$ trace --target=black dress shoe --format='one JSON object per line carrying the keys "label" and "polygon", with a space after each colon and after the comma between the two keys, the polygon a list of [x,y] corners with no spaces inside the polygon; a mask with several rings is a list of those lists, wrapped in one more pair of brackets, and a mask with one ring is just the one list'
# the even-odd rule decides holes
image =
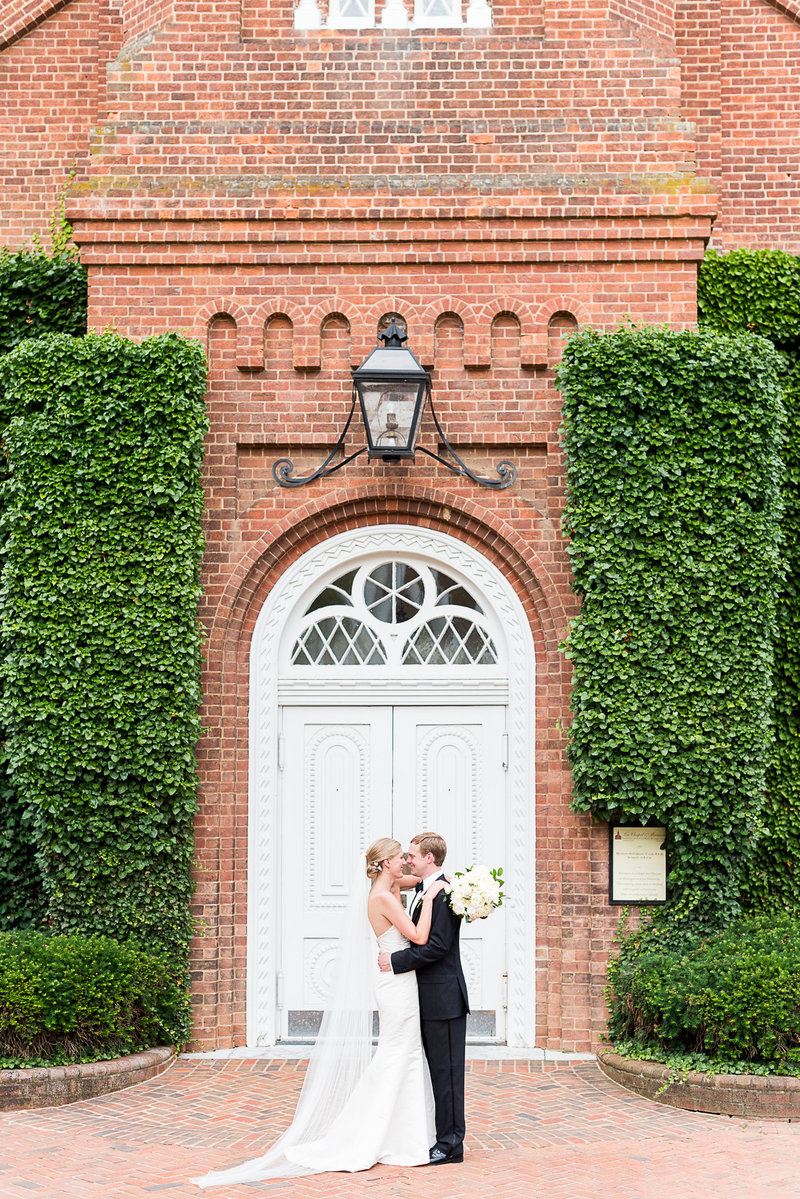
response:
{"label": "black dress shoe", "polygon": [[456,1152],[447,1152],[437,1148],[433,1148],[430,1153],[429,1164],[434,1165],[442,1164],[459,1163],[463,1162],[463,1149]]}

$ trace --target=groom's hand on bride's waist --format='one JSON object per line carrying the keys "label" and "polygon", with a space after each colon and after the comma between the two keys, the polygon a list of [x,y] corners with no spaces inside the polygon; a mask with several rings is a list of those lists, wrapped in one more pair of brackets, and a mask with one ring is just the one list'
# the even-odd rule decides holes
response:
{"label": "groom's hand on bride's waist", "polygon": [[379,967],[382,972],[391,972],[392,969],[391,964],[391,958],[389,953],[385,952],[381,952],[378,956],[378,963]]}

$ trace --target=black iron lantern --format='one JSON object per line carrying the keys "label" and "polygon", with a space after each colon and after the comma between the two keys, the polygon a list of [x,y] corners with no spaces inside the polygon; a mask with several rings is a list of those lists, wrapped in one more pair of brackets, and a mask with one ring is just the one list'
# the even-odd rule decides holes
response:
{"label": "black iron lantern", "polygon": [[[430,375],[412,352],[403,345],[407,338],[393,319],[379,339],[385,343],[371,352],[360,366],[352,371],[353,387],[351,408],[339,438],[322,465],[308,476],[293,477],[293,464],[288,458],[280,459],[273,464],[273,477],[282,487],[297,487],[333,473],[366,452],[370,459],[382,459],[385,463],[413,460],[417,450],[445,466],[454,473],[465,476],[484,487],[502,489],[514,482],[517,472],[511,462],[503,461],[497,464],[498,479],[489,479],[476,475],[461,459],[446,439],[433,406]],[[423,446],[416,445],[426,401],[442,445],[449,456],[445,458]],[[340,456],[358,403],[360,407],[368,444],[345,456]]]}
{"label": "black iron lantern", "polygon": [[414,354],[402,344],[408,339],[393,320],[381,337],[384,345],[373,350],[361,365],[352,372],[354,387],[358,396],[367,436],[369,457],[391,462],[414,457],[423,408],[430,391],[430,375],[423,368]]}

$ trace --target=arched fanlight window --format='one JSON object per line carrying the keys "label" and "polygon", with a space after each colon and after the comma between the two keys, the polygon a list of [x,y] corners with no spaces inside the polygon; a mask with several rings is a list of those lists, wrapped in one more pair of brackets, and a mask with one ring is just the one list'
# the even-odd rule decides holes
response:
{"label": "arched fanlight window", "polygon": [[430,667],[446,666],[475,667],[496,666],[498,659],[496,645],[481,606],[467,586],[437,567],[398,560],[390,560],[350,570],[322,586],[307,606],[290,654],[293,667],[401,666]]}

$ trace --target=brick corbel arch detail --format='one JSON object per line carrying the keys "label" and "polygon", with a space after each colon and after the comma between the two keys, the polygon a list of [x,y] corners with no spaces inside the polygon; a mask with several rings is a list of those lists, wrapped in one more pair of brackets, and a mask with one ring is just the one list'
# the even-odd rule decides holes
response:
{"label": "brick corbel arch detail", "polygon": [[[241,365],[239,360],[242,331],[248,319],[245,309],[233,299],[223,297],[208,301],[196,314],[193,323],[193,335],[205,345],[207,353],[209,346],[209,331],[212,321],[219,317],[226,317],[233,321],[236,327],[237,343],[237,366]],[[263,367],[263,355],[261,364]]]}
{"label": "brick corbel arch detail", "polygon": [[264,368],[264,342],[266,323],[274,317],[285,317],[293,326],[293,366],[298,367],[299,337],[304,318],[301,308],[289,301],[278,299],[264,302],[252,312],[248,314],[237,340],[237,368],[244,370],[259,370]]}
{"label": "brick corbel arch detail", "polygon": [[576,322],[577,327],[588,325],[591,321],[589,311],[581,301],[573,296],[551,297],[540,306],[537,317],[540,322],[544,341],[545,363],[554,367],[560,359],[562,347],[558,348],[555,357],[551,357],[551,351],[549,345],[549,328],[551,319],[559,313],[564,313],[572,317]]}
{"label": "brick corbel arch detail", "polygon": [[582,301],[573,296],[561,296],[559,297],[551,297],[540,305],[535,314],[535,319],[538,326],[543,326],[546,339],[546,332],[550,319],[559,312],[565,312],[574,317],[579,326],[591,324],[591,316],[587,308]]}
{"label": "brick corbel arch detail", "polygon": [[350,356],[352,365],[357,365],[359,361],[357,346],[363,340],[362,319],[359,309],[350,302],[334,296],[320,302],[306,314],[299,326],[294,358],[294,366],[309,369],[319,369],[321,365],[321,352],[322,328],[325,320],[333,316],[341,316],[347,321],[350,331]]}
{"label": "brick corbel arch detail", "polygon": [[423,308],[420,313],[420,335],[416,342],[415,351],[423,366],[429,367],[435,365],[435,330],[437,321],[446,314],[453,313],[461,320],[464,332],[464,366],[473,365],[468,356],[468,349],[472,344],[475,336],[476,318],[476,307],[465,300],[451,296],[443,296]]}
{"label": "brick corbel arch detail", "polygon": [[520,366],[535,366],[547,363],[547,333],[539,328],[537,316],[529,304],[517,297],[499,297],[481,307],[478,323],[478,333],[474,350],[474,362],[468,362],[465,345],[465,365],[491,367],[491,351],[492,329],[497,318],[504,314],[509,314],[518,320],[520,328]]}
{"label": "brick corbel arch detail", "polygon": [[277,579],[302,553],[339,532],[370,525],[401,522],[439,530],[460,538],[483,554],[508,577],[538,633],[538,644],[545,653],[554,652],[567,632],[568,616],[558,591],[544,564],[524,537],[489,508],[454,493],[417,488],[399,490],[389,483],[354,492],[352,488],[310,501],[284,518],[252,546],[231,576],[217,608],[217,616],[209,632],[209,650],[215,642],[217,660],[228,659],[223,669],[233,668],[229,654],[249,653],[250,639],[257,615]]}
{"label": "brick corbel arch detail", "polygon": [[420,353],[420,347],[424,341],[425,334],[422,314],[418,307],[404,298],[393,296],[374,303],[364,312],[361,323],[363,336],[360,345],[356,347],[356,339],[353,340],[354,356],[354,365],[358,365],[372,349],[378,345],[377,334],[377,327],[381,317],[388,313],[398,313],[406,322],[408,333],[408,348],[425,364]]}

